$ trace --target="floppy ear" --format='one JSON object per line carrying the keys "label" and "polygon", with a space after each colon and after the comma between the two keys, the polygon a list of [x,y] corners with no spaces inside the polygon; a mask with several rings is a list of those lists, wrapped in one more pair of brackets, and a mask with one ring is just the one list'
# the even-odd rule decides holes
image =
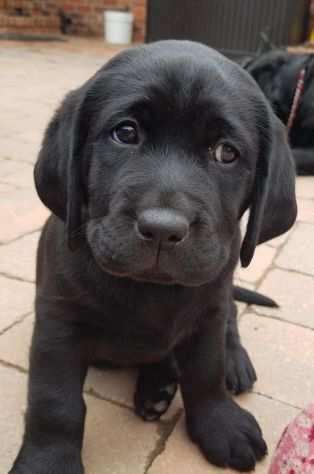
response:
{"label": "floppy ear", "polygon": [[74,249],[78,241],[75,237],[75,231],[82,225],[82,208],[84,200],[84,192],[81,181],[81,163],[88,131],[87,123],[84,123],[83,109],[85,97],[85,90],[81,88],[69,94],[55,114],[46,131],[34,172],[35,185],[39,196],[43,203],[58,217],[66,223],[69,248]]}
{"label": "floppy ear", "polygon": [[288,144],[286,130],[282,124],[272,111],[268,107],[268,126],[265,135],[262,140],[260,155],[258,160],[248,223],[245,236],[242,245],[240,256],[242,266],[247,267],[251,261],[256,245],[264,242],[284,233],[292,226],[295,221],[297,213],[297,208],[295,192],[295,166],[291,150]]}

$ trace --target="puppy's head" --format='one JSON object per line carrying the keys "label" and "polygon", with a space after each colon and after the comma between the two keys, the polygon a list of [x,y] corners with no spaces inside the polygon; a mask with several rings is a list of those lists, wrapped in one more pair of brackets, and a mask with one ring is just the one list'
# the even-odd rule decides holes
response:
{"label": "puppy's head", "polygon": [[77,229],[84,224],[88,244],[96,261],[103,270],[112,274],[150,282],[187,285],[199,285],[216,278],[228,263],[237,240],[239,220],[246,209],[251,208],[248,225],[241,251],[242,265],[247,266],[251,260],[256,245],[286,231],[294,221],[296,212],[293,163],[282,126],[271,111],[258,87],[245,71],[209,48],[196,43],[168,41],[144,46],[123,52],[107,64],[79,89],[69,94],[55,115],[47,130],[35,170],[35,182],[40,198],[57,216],[66,222],[70,248],[75,248]]}

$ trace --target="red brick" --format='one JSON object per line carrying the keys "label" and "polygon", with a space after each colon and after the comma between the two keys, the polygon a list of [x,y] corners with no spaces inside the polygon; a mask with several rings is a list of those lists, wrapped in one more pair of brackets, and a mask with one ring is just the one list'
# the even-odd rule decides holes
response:
{"label": "red brick", "polygon": [[101,36],[103,33],[103,13],[105,9],[118,7],[123,8],[128,7],[134,13],[134,37],[135,41],[143,41],[145,36],[146,22],[146,14],[147,0],[6,0],[8,1],[0,0],[0,7],[3,3],[8,11],[18,7],[23,8],[31,14],[31,17],[12,17],[4,19],[0,14],[0,22],[1,28],[18,29],[25,32],[33,29],[41,30],[44,34],[45,30],[50,31],[59,29],[59,23],[58,10],[61,9],[70,15],[73,23],[72,28],[72,33],[76,35],[82,35]]}
{"label": "red brick", "polygon": [[132,9],[134,15],[136,24],[141,24],[145,22],[146,20],[146,8],[144,7],[137,6]]}
{"label": "red brick", "polygon": [[93,9],[93,7],[89,5],[83,4],[78,6],[78,11],[83,14],[90,13]]}

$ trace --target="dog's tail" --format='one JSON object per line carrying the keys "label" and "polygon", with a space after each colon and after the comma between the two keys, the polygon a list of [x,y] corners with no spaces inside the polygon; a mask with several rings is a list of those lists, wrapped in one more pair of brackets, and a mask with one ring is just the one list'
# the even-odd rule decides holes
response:
{"label": "dog's tail", "polygon": [[233,291],[234,299],[240,302],[246,303],[250,305],[256,305],[270,307],[280,307],[275,301],[270,298],[255,291],[249,290],[238,286],[234,286]]}

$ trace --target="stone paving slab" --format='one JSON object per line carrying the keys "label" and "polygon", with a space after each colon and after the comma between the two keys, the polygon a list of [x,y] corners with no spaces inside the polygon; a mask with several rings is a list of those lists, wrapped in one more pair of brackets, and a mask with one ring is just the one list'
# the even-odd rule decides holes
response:
{"label": "stone paving slab", "polygon": [[314,377],[309,376],[313,367],[314,331],[273,319],[252,314],[246,314],[240,320],[240,330],[242,341],[250,355],[257,373],[258,379],[254,387],[254,391],[296,407],[302,407],[313,402],[314,384]]}
{"label": "stone paving slab", "polygon": [[265,245],[268,246],[272,247],[277,249],[278,248],[282,246],[287,240],[288,239],[290,234],[293,230],[293,229],[271,240],[266,242]]}
{"label": "stone paving slab", "polygon": [[40,201],[34,189],[29,189],[25,188],[21,189],[10,188],[5,184],[0,184],[1,217],[2,226],[0,228],[0,244],[7,243],[17,238],[41,228],[49,214],[49,212]]}
{"label": "stone paving slab", "polygon": [[4,274],[16,278],[33,282],[35,281],[36,254],[40,231],[26,235],[6,245],[0,245],[0,274]]}
{"label": "stone paving slab", "polygon": [[26,385],[27,381],[25,375],[11,368],[5,367],[0,364],[0,378],[1,382],[0,399],[1,408],[0,413],[0,432],[1,436],[0,451],[0,470],[1,474],[6,474],[11,466],[20,446],[23,433],[23,422],[26,405]]}
{"label": "stone paving slab", "polygon": [[281,269],[272,269],[258,288],[258,290],[274,299],[280,306],[280,308],[271,308],[254,306],[254,310],[259,313],[270,315],[281,320],[295,323],[297,325],[302,325],[314,329],[314,299],[313,294],[314,282],[312,277],[293,272],[286,271]]}
{"label": "stone paving slab", "polygon": [[[0,179],[15,186],[19,186],[30,185],[34,186],[33,179],[32,180],[33,167],[29,164],[25,162],[18,162],[12,159],[5,159],[4,157],[0,157]],[[23,180],[20,184],[21,176]],[[0,144],[2,145],[2,139]],[[2,147],[1,148],[1,154],[2,152]]]}
{"label": "stone paving slab", "polygon": [[[123,405],[133,410],[134,405],[133,401],[137,374],[137,370],[123,369],[111,369],[104,371],[90,367],[85,385],[85,389],[88,393],[97,394],[103,398]],[[173,401],[169,409],[161,418],[161,420],[168,421],[174,419],[183,408],[182,399],[180,393],[178,392]]]}
{"label": "stone paving slab", "polygon": [[314,224],[302,223],[298,223],[290,237],[287,243],[279,254],[275,261],[276,265],[283,268],[314,276]]}
{"label": "stone paving slab", "polygon": [[296,193],[298,198],[307,199],[314,199],[314,188],[313,177],[298,177],[296,183]]}
{"label": "stone paving slab", "polygon": [[161,423],[146,423],[137,417],[133,412],[128,409],[117,407],[105,401],[101,400],[85,395],[87,407],[87,412],[85,433],[83,451],[83,463],[88,474],[144,474],[151,457],[154,455],[154,451],[156,446],[163,435],[163,431]]}
{"label": "stone paving slab", "polygon": [[299,199],[298,202],[298,220],[304,222],[306,222],[314,224],[314,200]]}
{"label": "stone paving slab", "polygon": [[262,278],[265,272],[271,264],[276,253],[276,249],[270,247],[266,245],[259,245],[256,249],[252,262],[249,267],[245,268],[238,267],[237,273],[237,277],[241,280],[255,284]]}
{"label": "stone paving slab", "polygon": [[33,305],[35,292],[35,288],[34,284],[22,281],[11,279],[0,275],[0,332],[9,327],[20,318],[33,310]]}
{"label": "stone paving slab", "polygon": [[24,318],[3,334],[0,338],[0,360],[6,363],[14,366],[20,368],[23,372],[27,372],[29,367],[29,351],[34,323],[34,314],[30,314]]}
{"label": "stone paving slab", "polygon": [[[0,136],[1,143],[0,152],[0,159],[11,160],[19,160],[24,161],[29,163],[33,163],[36,161],[40,146],[40,143],[28,143],[16,138],[15,136],[13,140],[11,136]],[[0,180],[2,179],[2,175],[0,175]]]}

